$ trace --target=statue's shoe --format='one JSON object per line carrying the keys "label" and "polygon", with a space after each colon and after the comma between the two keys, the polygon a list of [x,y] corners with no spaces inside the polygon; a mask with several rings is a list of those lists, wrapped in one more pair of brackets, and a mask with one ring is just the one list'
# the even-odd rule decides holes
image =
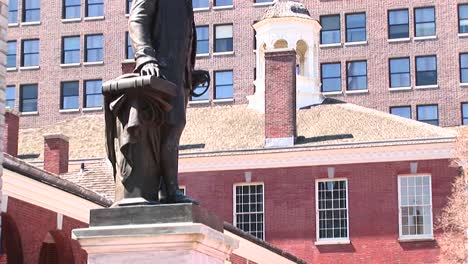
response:
{"label": "statue's shoe", "polygon": [[198,201],[195,200],[188,197],[184,195],[180,192],[176,192],[176,194],[174,195],[169,196],[161,200],[160,202],[164,204],[170,204],[185,203],[189,203],[197,205],[199,205]]}

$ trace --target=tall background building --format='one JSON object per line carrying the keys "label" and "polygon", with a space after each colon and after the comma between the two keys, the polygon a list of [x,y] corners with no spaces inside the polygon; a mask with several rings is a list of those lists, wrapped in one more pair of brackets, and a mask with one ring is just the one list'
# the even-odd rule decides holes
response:
{"label": "tall background building", "polygon": [[[320,21],[322,28],[319,52],[321,89],[325,96],[442,126],[455,126],[468,123],[468,28],[468,0],[432,1],[427,0],[409,1],[368,1],[306,0],[302,1],[310,11],[312,18]],[[133,54],[127,35],[127,19],[131,1],[77,0],[45,1],[35,0],[9,0],[9,23],[6,104],[21,113],[21,128],[38,127],[85,114],[102,112],[100,92],[101,81],[114,78],[121,73],[121,64],[132,60]],[[193,100],[190,107],[209,107],[221,104],[246,104],[248,95],[255,94],[256,50],[262,45],[255,42],[253,24],[261,19],[272,1],[232,0],[193,0],[198,36],[197,67],[207,69],[212,73],[213,85],[205,96]],[[279,47],[297,47],[295,43],[277,43]],[[298,59],[298,76],[302,70]]]}

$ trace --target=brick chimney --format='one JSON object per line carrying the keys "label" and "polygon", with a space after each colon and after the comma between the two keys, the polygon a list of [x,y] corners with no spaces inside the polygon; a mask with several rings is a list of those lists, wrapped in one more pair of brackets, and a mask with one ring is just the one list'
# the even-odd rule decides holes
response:
{"label": "brick chimney", "polygon": [[296,134],[296,53],[294,49],[276,49],[265,53],[265,148],[285,147],[289,147],[294,145]]}
{"label": "brick chimney", "polygon": [[69,138],[62,134],[48,134],[44,136],[44,170],[48,171],[55,174],[68,173],[69,153]]}
{"label": "brick chimney", "polygon": [[5,120],[3,136],[4,147],[3,151],[8,154],[13,156],[17,156],[18,152],[18,146],[19,124],[19,114],[11,110],[6,110],[5,115]]}

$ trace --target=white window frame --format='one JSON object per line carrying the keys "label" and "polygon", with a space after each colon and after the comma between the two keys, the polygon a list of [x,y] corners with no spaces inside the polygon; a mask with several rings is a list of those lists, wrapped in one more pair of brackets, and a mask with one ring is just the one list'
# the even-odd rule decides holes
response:
{"label": "white window frame", "polygon": [[233,208],[233,226],[237,228],[236,213],[236,187],[258,185],[262,185],[263,190],[263,194],[262,198],[263,198],[262,202],[263,206],[263,231],[262,229],[263,235],[263,240],[266,241],[266,235],[265,228],[266,224],[265,209],[265,186],[264,182],[245,182],[243,183],[237,183],[233,185],[233,202],[232,200]]}
{"label": "white window frame", "polygon": [[[434,238],[433,232],[434,230],[433,208],[432,195],[432,174],[403,174],[398,176],[398,212],[399,234],[399,241],[406,241],[429,240],[433,240]],[[429,177],[429,181],[430,189],[429,187],[430,202],[429,207],[430,205],[431,232],[430,234],[414,235],[402,235],[402,222],[401,215],[402,217],[401,202],[401,179],[406,177]]]}
{"label": "white window frame", "polygon": [[184,185],[179,185],[179,189],[184,191],[184,195],[187,195],[187,187]]}
{"label": "white window frame", "polygon": [[[316,240],[315,245],[341,244],[350,244],[350,231],[349,224],[350,220],[349,209],[349,183],[347,178],[327,178],[325,179],[316,179],[315,184],[315,197],[316,209],[315,213],[316,217]],[[320,238],[319,202],[319,182],[329,182],[331,181],[346,181],[346,201],[347,223],[347,238]]]}

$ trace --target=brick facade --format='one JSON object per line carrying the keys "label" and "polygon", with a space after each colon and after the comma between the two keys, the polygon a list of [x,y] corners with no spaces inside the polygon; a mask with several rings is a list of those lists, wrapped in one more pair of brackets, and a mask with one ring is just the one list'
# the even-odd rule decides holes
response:
{"label": "brick facade", "polygon": [[69,158],[69,142],[68,138],[60,134],[53,135],[44,135],[44,170],[48,171],[57,175],[68,172]]}
{"label": "brick facade", "polygon": [[3,135],[3,142],[6,143],[2,146],[4,147],[3,152],[7,153],[13,156],[17,156],[18,154],[18,148],[19,126],[19,118],[18,114],[16,114],[10,111],[6,111],[5,114],[5,119]]}
{"label": "brick facade", "polygon": [[[445,126],[461,125],[461,102],[468,102],[468,88],[460,87],[459,60],[459,52],[468,52],[468,38],[458,37],[457,3],[468,3],[466,0],[434,1],[425,0],[416,2],[398,1],[321,1],[303,0],[313,18],[319,20],[321,15],[332,14],[340,14],[342,38],[344,42],[345,14],[359,12],[367,12],[367,44],[355,46],[344,45],[333,48],[320,48],[319,55],[321,62],[342,62],[342,88],[346,88],[346,61],[368,60],[368,93],[356,94],[346,93],[332,96],[338,99],[387,112],[391,106],[412,106],[412,118],[416,118],[416,106],[424,104],[438,104],[440,125]],[[19,25],[10,27],[9,40],[18,40],[16,54],[20,54],[20,40],[40,38],[40,70],[25,70],[17,69],[8,72],[8,85],[16,85],[16,97],[15,108],[18,109],[19,87],[22,84],[38,83],[39,95],[38,113],[31,116],[22,116],[21,127],[38,127],[91,112],[83,111],[83,81],[93,79],[111,80],[121,73],[121,63],[125,60],[127,20],[125,13],[125,1],[104,2],[105,18],[100,20],[85,20],[84,15],[84,0],[82,0],[82,17],[80,21],[67,23],[60,21],[62,11],[61,2],[41,1],[41,25]],[[195,12],[196,25],[208,25],[210,34],[210,51],[208,56],[198,58],[197,67],[207,69],[211,72],[219,70],[234,70],[234,103],[247,103],[246,96],[254,93],[254,71],[255,63],[253,23],[261,19],[268,6],[262,5],[254,5],[252,1],[234,0],[234,8],[218,10],[212,7],[212,0],[208,10]],[[437,38],[432,40],[417,41],[412,38],[408,42],[389,43],[387,36],[387,10],[405,8],[409,9],[410,19],[410,36],[414,36],[414,7],[435,6],[436,16]],[[438,89],[415,89],[415,55],[437,55],[438,67]],[[405,91],[389,91],[388,59],[395,57],[410,57],[413,89]],[[81,65],[74,67],[60,67],[61,37],[76,35],[81,36]],[[84,65],[84,34],[104,33],[104,63],[100,65]],[[219,24],[233,24],[234,53],[221,55],[213,54],[214,26]],[[80,85],[79,93],[80,109],[76,111],[60,112],[60,81],[79,81]],[[213,89],[209,89],[210,98],[213,98]],[[21,15],[21,0],[18,9]],[[18,66],[21,59],[17,56]]]}

